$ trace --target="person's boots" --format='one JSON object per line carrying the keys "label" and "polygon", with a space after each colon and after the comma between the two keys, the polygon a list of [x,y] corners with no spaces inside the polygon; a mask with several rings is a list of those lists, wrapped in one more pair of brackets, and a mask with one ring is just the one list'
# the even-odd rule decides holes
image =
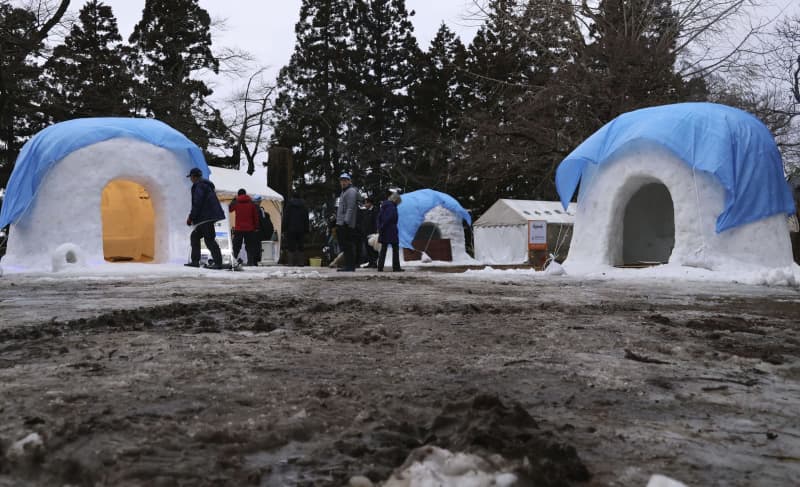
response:
{"label": "person's boots", "polygon": [[221,251],[219,247],[215,246],[216,248],[209,249],[211,253],[213,261],[213,265],[206,267],[213,269],[223,269],[222,261],[223,263]]}
{"label": "person's boots", "polygon": [[303,251],[296,251],[295,254],[295,265],[299,267],[301,267],[305,266],[305,255]]}

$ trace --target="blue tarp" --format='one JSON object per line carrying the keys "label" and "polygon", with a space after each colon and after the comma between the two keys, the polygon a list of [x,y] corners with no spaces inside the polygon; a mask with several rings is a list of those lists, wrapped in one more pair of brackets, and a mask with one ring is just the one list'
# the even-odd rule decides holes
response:
{"label": "blue tarp", "polygon": [[772,135],[767,127],[755,117],[744,111],[723,105],[708,103],[684,103],[641,109],[621,115],[607,124],[587,139],[562,161],[556,172],[556,185],[562,204],[566,208],[580,181],[586,164],[603,164],[610,160],[617,150],[634,141],[650,141],[665,147],[694,169],[707,172],[716,176],[726,191],[725,207],[715,223],[718,232],[780,213],[791,214],[795,211],[792,195],[785,180],[781,156]]}
{"label": "blue tarp", "polygon": [[199,167],[206,178],[209,174],[209,169],[200,148],[182,134],[162,122],[151,119],[117,118],[86,118],[59,123],[42,130],[23,146],[10,178],[0,214],[0,228],[14,222],[22,215],[32,202],[43,179],[51,167],[71,153],[87,146],[114,138],[131,138],[150,143],[176,153],[181,161],[186,161],[186,172],[192,167]]}
{"label": "blue tarp", "polygon": [[438,206],[442,206],[458,215],[471,226],[472,220],[468,212],[450,195],[429,189],[423,189],[401,195],[402,201],[398,208],[398,222],[399,242],[401,247],[411,249],[413,239],[417,231],[424,221],[425,213]]}

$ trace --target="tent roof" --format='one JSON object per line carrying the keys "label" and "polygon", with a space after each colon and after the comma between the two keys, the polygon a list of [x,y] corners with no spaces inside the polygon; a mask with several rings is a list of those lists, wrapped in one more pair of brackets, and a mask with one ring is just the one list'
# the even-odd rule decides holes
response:
{"label": "tent roof", "polygon": [[481,227],[526,224],[528,220],[544,220],[549,223],[560,224],[573,224],[577,204],[571,203],[566,211],[563,208],[561,202],[555,201],[500,199],[487,210],[475,223],[475,227]]}
{"label": "tent roof", "polygon": [[235,195],[239,189],[245,189],[250,196],[260,196],[267,200],[283,201],[283,197],[278,193],[267,186],[267,178],[265,168],[257,168],[251,176],[244,170],[229,169],[212,166],[210,168],[211,172],[210,179],[215,185],[217,192],[230,193]]}

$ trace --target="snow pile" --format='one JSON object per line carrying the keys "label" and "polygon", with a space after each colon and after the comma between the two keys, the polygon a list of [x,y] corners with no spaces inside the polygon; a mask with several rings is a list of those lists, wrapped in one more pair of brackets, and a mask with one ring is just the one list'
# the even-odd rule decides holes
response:
{"label": "snow pile", "polygon": [[[800,287],[800,266],[794,265],[781,268],[759,268],[747,270],[737,270],[717,271],[700,268],[670,264],[639,269],[626,269],[603,265],[588,266],[571,263],[563,264],[564,278],[581,280],[590,279],[596,280],[643,281],[682,282],[686,281],[697,282],[744,284],[764,286],[777,286]],[[531,269],[513,269],[499,270],[488,266],[483,269],[466,271],[462,275],[469,278],[513,281],[523,279],[548,279],[556,277],[553,273]]]}
{"label": "snow pile", "polygon": [[504,463],[500,457],[488,460],[474,454],[454,453],[444,449],[428,446],[419,449],[412,453],[404,466],[382,485],[386,487],[424,487],[429,486],[452,487],[488,487],[492,486],[501,487],[511,487],[517,480],[516,475],[504,471],[496,465]]}
{"label": "snow pile", "polygon": [[183,156],[151,144],[129,138],[116,138],[88,146],[73,152],[51,167],[41,182],[32,204],[11,227],[7,251],[2,263],[7,269],[36,270],[64,269],[61,263],[54,265],[53,258],[60,258],[63,244],[70,244],[73,254],[82,256],[82,261],[89,267],[108,264],[104,259],[102,222],[100,209],[103,190],[113,180],[127,180],[143,186],[149,195],[155,212],[155,263],[184,263],[189,253],[189,228],[184,224],[190,209],[190,183],[185,174],[192,163],[187,154]]}
{"label": "snow pile", "polygon": [[683,483],[675,480],[665,476],[657,474],[653,474],[649,480],[647,487],[688,487]]}
{"label": "snow pile", "polygon": [[277,270],[269,272],[268,277],[273,278],[297,278],[301,279],[318,278],[322,278],[321,274],[317,271],[304,271],[296,269],[289,269],[287,270]]}
{"label": "snow pile", "polygon": [[13,462],[18,462],[37,455],[43,450],[44,446],[43,439],[39,434],[34,432],[29,434],[11,445],[6,452],[5,455],[7,459]]}
{"label": "snow pile", "polygon": [[543,272],[547,275],[557,276],[564,275],[566,272],[563,266],[558,263],[558,262],[554,260],[554,256],[551,254],[549,263]]}

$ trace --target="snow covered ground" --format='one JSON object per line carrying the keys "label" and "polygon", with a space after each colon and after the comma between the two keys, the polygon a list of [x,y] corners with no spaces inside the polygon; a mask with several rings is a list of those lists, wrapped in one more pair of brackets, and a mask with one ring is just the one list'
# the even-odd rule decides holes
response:
{"label": "snow covered ground", "polygon": [[[660,472],[690,485],[785,485],[797,477],[797,418],[800,392],[800,296],[796,288],[647,275],[654,270],[609,270],[624,277],[488,270],[441,274],[411,268],[405,273],[337,273],[331,269],[265,267],[233,272],[121,263],[93,271],[5,275],[0,281],[0,446],[5,457],[0,485],[57,485],[79,481],[120,485],[170,483],[285,485],[305,481],[315,485],[363,485],[424,479],[503,481],[537,474],[537,441],[556,441],[563,455],[552,458],[570,485],[581,485],[584,465],[596,485],[646,485],[652,475]],[[524,455],[513,440],[522,427],[531,441]]]}

